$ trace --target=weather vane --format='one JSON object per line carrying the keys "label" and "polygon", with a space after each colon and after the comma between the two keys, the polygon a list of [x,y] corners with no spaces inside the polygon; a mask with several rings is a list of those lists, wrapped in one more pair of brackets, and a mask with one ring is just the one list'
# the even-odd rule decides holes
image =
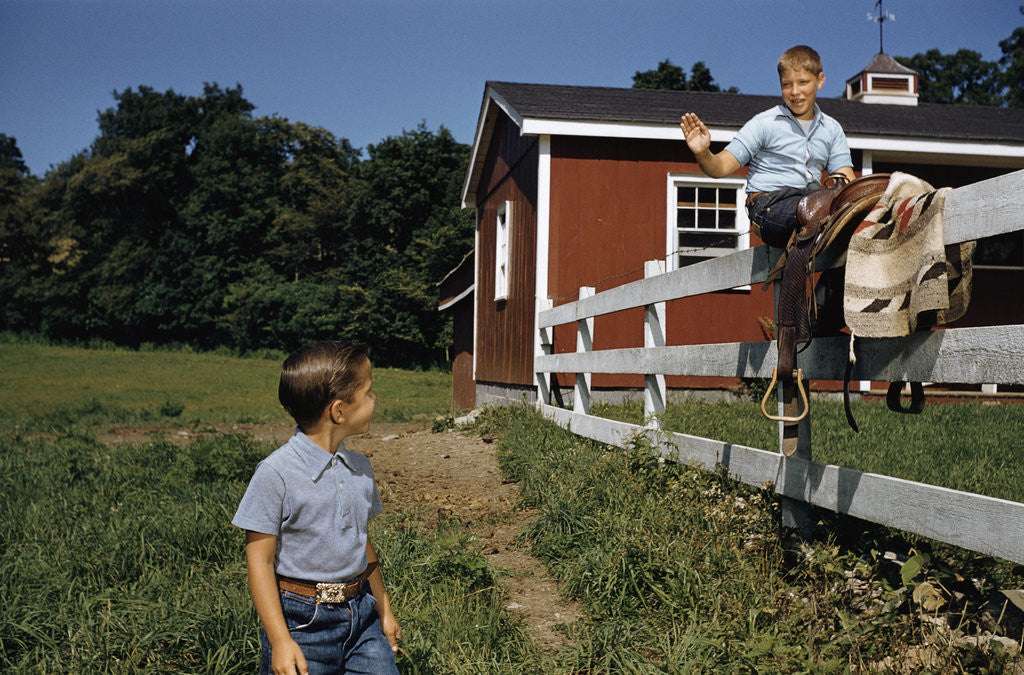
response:
{"label": "weather vane", "polygon": [[895,16],[890,12],[884,11],[882,5],[883,0],[877,0],[874,5],[874,7],[877,11],[877,16],[869,12],[867,15],[868,20],[879,24],[879,41],[880,47],[879,52],[884,54],[883,43],[883,26],[885,21],[895,21]]}

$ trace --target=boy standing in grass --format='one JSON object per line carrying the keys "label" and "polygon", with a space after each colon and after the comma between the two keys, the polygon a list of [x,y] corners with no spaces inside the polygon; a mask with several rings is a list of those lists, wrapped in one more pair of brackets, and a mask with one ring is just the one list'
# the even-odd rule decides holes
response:
{"label": "boy standing in grass", "polygon": [[754,231],[766,244],[783,248],[798,224],[796,214],[798,202],[805,193],[819,188],[823,170],[834,176],[838,174],[850,182],[855,178],[848,144],[840,124],[833,118],[821,112],[816,102],[816,94],[824,85],[825,77],[819,55],[812,48],[802,45],[792,47],[782,54],[777,64],[783,103],[757,115],[747,122],[721,152],[715,154],[710,151],[710,133],[694,112],[682,115],[681,126],[686,142],[704,173],[713,178],[725,177],[749,163],[746,206]]}
{"label": "boy standing in grass", "polygon": [[367,522],[383,510],[367,457],[344,448],[344,438],[367,432],[375,407],[369,351],[365,344],[331,341],[309,344],[290,355],[284,363],[279,383],[279,400],[298,425],[292,438],[258,465],[231,523],[246,530],[246,553],[250,591],[263,625],[260,673],[397,673],[394,655],[402,632],[391,610],[374,549],[367,536]]}

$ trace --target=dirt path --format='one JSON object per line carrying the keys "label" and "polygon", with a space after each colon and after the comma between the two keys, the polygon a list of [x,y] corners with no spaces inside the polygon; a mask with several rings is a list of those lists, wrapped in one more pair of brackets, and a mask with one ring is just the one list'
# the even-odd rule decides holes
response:
{"label": "dirt path", "polygon": [[543,565],[518,544],[516,539],[533,514],[516,507],[519,498],[517,485],[503,481],[492,445],[475,435],[453,431],[434,433],[420,425],[373,425],[371,433],[348,441],[347,446],[370,457],[387,511],[413,506],[419,507],[433,519],[443,516],[458,518],[479,538],[479,549],[493,566],[510,571],[503,581],[508,595],[507,608],[521,616],[543,646],[555,647],[565,641],[564,635],[554,626],[571,623],[581,617],[578,607],[559,596],[557,586],[547,575]]}
{"label": "dirt path", "polygon": [[[496,459],[494,446],[475,435],[454,431],[433,433],[422,424],[375,424],[369,433],[346,441],[346,445],[370,458],[387,512],[419,507],[425,515],[425,525],[432,526],[439,517],[457,518],[478,538],[477,545],[493,566],[509,571],[503,580],[508,596],[507,608],[521,616],[541,645],[553,648],[565,642],[565,636],[554,626],[573,622],[582,616],[579,608],[559,595],[556,584],[548,577],[542,564],[517,543],[517,536],[534,515],[518,507],[518,485],[503,481]],[[189,441],[204,435],[228,432],[246,433],[262,441],[282,443],[292,434],[289,428],[257,425],[228,425],[202,433],[181,429],[123,429],[114,433],[97,435],[104,442],[148,442],[156,432],[176,441]]]}

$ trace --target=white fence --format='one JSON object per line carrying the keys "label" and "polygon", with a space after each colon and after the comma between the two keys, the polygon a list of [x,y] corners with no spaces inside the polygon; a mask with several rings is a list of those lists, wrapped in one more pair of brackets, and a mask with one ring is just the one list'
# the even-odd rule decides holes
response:
{"label": "white fence", "polygon": [[[770,482],[789,504],[811,504],[997,557],[1024,564],[1024,504],[810,461],[812,412],[802,423],[798,455],[787,459],[781,453],[658,429],[656,415],[665,410],[665,375],[770,378],[777,359],[775,343],[760,342],[667,346],[665,339],[665,301],[763,282],[773,261],[764,245],[666,273],[659,263],[648,263],[645,278],[598,294],[583,287],[578,301],[538,312],[538,355],[535,360],[539,405],[544,414],[581,436],[620,446],[637,434],[645,435],[664,457],[713,469],[722,465],[732,478],[758,487]],[[922,331],[900,339],[858,339],[853,380],[1024,385],[1024,325]],[[1024,170],[951,191],[944,210],[944,234],[947,245],[1024,229]],[[645,378],[645,418],[651,420],[646,427],[589,416],[591,373],[643,374]],[[645,347],[593,351],[593,317],[640,306],[645,308]],[[843,380],[850,345],[847,337],[818,338],[798,357],[807,379]],[[549,373],[575,373],[574,405],[571,411],[550,405]],[[578,336],[576,353],[552,354],[553,326],[575,322]],[[1005,302],[1020,303],[1024,288],[1006,288]],[[786,525],[799,524],[800,508],[787,510]],[[818,259],[818,269],[836,265],[838,261]]]}

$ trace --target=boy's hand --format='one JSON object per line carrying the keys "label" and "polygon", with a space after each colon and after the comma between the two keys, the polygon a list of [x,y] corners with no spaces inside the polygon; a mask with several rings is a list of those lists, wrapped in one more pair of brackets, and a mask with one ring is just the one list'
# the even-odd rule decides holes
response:
{"label": "boy's hand", "polygon": [[402,637],[402,633],[401,628],[394,616],[392,612],[387,612],[380,617],[382,631],[391,646],[393,653],[397,654],[399,649],[398,644]]}
{"label": "boy's hand", "polygon": [[276,675],[295,675],[297,671],[301,675],[308,675],[309,672],[307,664],[299,646],[294,640],[290,640],[282,645],[272,647],[271,664],[272,672]]}
{"label": "boy's hand", "polygon": [[696,155],[703,154],[709,150],[711,141],[709,132],[707,128],[694,113],[686,113],[681,118],[680,126],[684,134],[685,140],[691,151]]}

